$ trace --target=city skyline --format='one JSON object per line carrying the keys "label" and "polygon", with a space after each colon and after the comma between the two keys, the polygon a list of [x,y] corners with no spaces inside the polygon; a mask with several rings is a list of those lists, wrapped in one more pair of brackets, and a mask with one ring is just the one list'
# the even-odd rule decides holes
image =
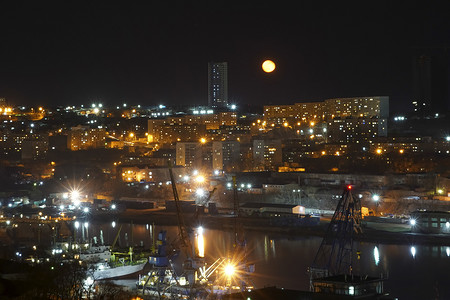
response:
{"label": "city skyline", "polygon": [[[367,4],[303,4],[293,7],[276,5],[265,0],[254,5],[240,4],[175,3],[172,7],[160,3],[142,7],[130,4],[114,5],[67,6],[25,5],[15,4],[3,5],[1,18],[4,47],[0,51],[0,96],[15,104],[61,105],[101,101],[110,105],[125,102],[153,105],[163,103],[168,105],[187,104],[206,105],[208,101],[207,64],[212,61],[228,62],[229,102],[242,106],[248,104],[270,105],[320,101],[328,98],[367,95],[390,96],[392,110],[413,110],[413,58],[418,55],[437,55],[448,57],[449,25],[445,17],[446,4],[429,4],[376,2]],[[273,59],[278,68],[269,75],[260,69],[264,59]],[[445,78],[438,79],[448,86],[448,70]],[[448,69],[448,61],[444,60],[444,69]]]}

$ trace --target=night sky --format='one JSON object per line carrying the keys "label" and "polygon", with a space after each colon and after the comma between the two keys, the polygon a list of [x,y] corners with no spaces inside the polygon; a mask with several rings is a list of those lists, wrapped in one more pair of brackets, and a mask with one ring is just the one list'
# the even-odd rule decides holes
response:
{"label": "night sky", "polygon": [[[391,97],[391,110],[405,109],[412,97],[412,63],[414,55],[435,53],[444,57],[450,44],[450,7],[446,1],[329,1],[291,2],[283,6],[280,1],[237,1],[147,1],[147,6],[134,5],[131,0],[118,5],[77,2],[59,1],[51,4],[36,0],[33,5],[17,1],[0,5],[0,97],[6,97],[10,104],[32,104],[51,105],[88,104],[99,101],[109,105],[126,102],[131,104],[154,105],[162,103],[169,105],[188,104],[207,105],[207,61],[227,61],[229,66],[229,98],[238,105],[255,104],[291,104],[296,102],[319,101],[327,98],[378,95],[386,95]],[[275,73],[263,74],[260,65],[268,57],[278,64]]]}

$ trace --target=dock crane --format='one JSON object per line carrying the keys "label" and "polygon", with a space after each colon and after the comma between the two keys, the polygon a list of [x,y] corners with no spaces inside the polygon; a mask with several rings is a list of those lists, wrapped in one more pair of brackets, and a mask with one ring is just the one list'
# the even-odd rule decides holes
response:
{"label": "dock crane", "polygon": [[172,165],[169,159],[168,166],[171,183],[174,199],[176,210],[177,220],[179,233],[180,245],[184,253],[188,258],[192,258],[193,254],[192,244],[191,244],[187,230],[182,213],[181,206],[176,186],[175,180],[173,174]]}
{"label": "dock crane", "polygon": [[354,236],[362,233],[361,224],[361,204],[359,199],[352,194],[352,186],[350,185],[345,188],[337,206],[321,244],[314,260],[313,265],[310,269],[311,279],[343,273],[348,274],[352,274],[353,268],[353,262],[352,257]]}
{"label": "dock crane", "polygon": [[190,286],[193,287],[197,282],[198,278],[204,277],[206,264],[204,258],[198,256],[198,251],[194,251],[185,223],[178,194],[170,160],[169,159],[168,164],[169,173],[171,181],[175,204],[178,223],[179,235],[180,243],[180,247],[186,256],[186,259],[183,264],[183,271],[186,278]]}
{"label": "dock crane", "polygon": [[[345,189],[340,199],[315,258],[313,264],[309,269],[310,277],[310,288],[312,292],[324,294],[344,294],[357,297],[365,295],[386,295],[383,291],[383,282],[387,278],[359,274],[355,274],[354,269],[354,246],[353,242],[355,237],[362,234],[361,223],[361,203],[359,199],[352,194],[352,185],[348,185]],[[360,254],[357,250],[357,257],[359,260]]]}

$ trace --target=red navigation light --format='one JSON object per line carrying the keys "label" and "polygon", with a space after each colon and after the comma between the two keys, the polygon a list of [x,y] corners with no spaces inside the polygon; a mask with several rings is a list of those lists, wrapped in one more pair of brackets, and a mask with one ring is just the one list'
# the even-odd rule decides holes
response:
{"label": "red navigation light", "polygon": [[348,190],[351,190],[352,188],[351,184],[350,186],[349,184],[347,187]]}

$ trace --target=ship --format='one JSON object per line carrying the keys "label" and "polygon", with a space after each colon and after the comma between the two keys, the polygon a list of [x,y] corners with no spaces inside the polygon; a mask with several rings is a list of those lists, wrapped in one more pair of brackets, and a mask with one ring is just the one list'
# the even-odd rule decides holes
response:
{"label": "ship", "polygon": [[114,279],[118,279],[132,276],[137,274],[141,272],[144,268],[147,263],[147,260],[142,260],[135,262],[123,263],[122,265],[118,264],[114,264],[106,263],[97,264],[93,270],[92,277],[96,280]]}
{"label": "ship", "polygon": [[149,259],[140,259],[136,261],[133,261],[132,256],[133,256],[132,247],[130,247],[129,255],[129,259],[125,259],[125,257],[121,257],[117,259],[111,251],[111,246],[105,245],[93,245],[89,244],[77,254],[74,255],[74,258],[79,260],[81,263],[86,265],[89,274],[94,280],[117,279],[134,275],[143,270]]}

